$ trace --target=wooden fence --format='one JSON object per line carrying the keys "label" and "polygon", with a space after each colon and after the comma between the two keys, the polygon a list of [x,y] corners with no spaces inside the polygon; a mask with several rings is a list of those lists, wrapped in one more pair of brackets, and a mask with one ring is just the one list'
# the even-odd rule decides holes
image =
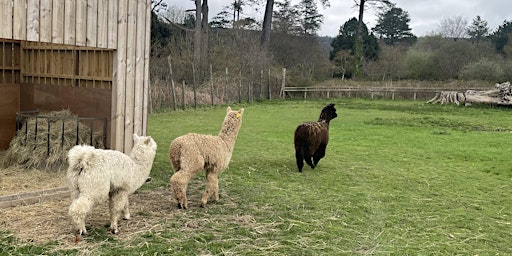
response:
{"label": "wooden fence", "polygon": [[[450,88],[432,88],[410,87],[282,87],[282,94],[283,98],[296,98],[300,97],[304,99],[311,98],[327,98],[327,99],[335,97],[360,98],[385,99],[431,100],[439,91],[455,91],[458,89]],[[470,88],[474,90],[486,90],[481,88]]]}

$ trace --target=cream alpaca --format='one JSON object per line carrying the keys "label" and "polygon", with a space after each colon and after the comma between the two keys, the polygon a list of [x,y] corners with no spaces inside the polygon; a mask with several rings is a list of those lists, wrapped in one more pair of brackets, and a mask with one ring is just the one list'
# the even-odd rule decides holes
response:
{"label": "cream alpaca", "polygon": [[221,130],[218,136],[207,135],[192,133],[181,136],[172,141],[169,152],[170,160],[175,173],[171,176],[170,185],[174,195],[178,202],[178,208],[188,209],[187,197],[186,192],[188,183],[197,173],[203,169],[206,171],[206,190],[202,196],[201,205],[203,208],[206,204],[208,199],[213,195],[215,201],[219,200],[218,181],[218,176],[219,172],[227,168],[231,158],[238,132],[241,126],[242,120],[243,108],[237,111],[232,111],[229,106]]}
{"label": "cream alpaca", "polygon": [[85,218],[95,204],[109,199],[110,215],[111,222],[110,231],[115,234],[118,233],[118,221],[122,214],[125,219],[130,219],[128,197],[144,184],[150,174],[157,147],[156,143],[150,136],[146,137],[133,134],[134,145],[131,151],[128,155],[118,151],[97,149],[91,146],[76,146],[71,149],[68,154],[68,161],[69,167],[67,171],[67,177],[71,193],[72,202],[69,208],[69,213],[73,225],[79,235],[87,234],[85,226]]}

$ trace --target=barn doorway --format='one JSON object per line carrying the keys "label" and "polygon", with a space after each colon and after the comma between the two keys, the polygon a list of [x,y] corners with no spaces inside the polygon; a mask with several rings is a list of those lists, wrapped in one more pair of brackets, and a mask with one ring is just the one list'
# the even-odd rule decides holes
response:
{"label": "barn doorway", "polygon": [[107,118],[107,135],[106,143],[110,142],[111,111],[112,105],[112,75],[114,71],[113,63],[115,50],[102,48],[84,47],[47,43],[22,41],[6,39],[0,39],[0,149],[5,151],[16,132],[16,112],[38,110],[42,112],[52,111],[69,110],[74,114],[81,117]]}

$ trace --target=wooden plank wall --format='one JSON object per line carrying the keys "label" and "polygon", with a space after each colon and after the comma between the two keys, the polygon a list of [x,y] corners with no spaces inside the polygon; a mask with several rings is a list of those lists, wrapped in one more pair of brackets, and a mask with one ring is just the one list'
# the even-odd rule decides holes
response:
{"label": "wooden plank wall", "polygon": [[1,0],[0,5],[0,33],[0,38],[27,41],[42,42],[99,48],[113,49],[112,86],[112,110],[111,114],[112,126],[111,145],[114,150],[129,151],[132,146],[132,133],[146,135],[147,123],[149,84],[149,64],[151,0]]}

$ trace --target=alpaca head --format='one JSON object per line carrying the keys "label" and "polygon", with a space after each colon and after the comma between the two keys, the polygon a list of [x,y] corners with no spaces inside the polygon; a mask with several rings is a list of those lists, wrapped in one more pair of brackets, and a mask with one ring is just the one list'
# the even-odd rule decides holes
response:
{"label": "alpaca head", "polygon": [[233,111],[228,105],[227,109],[226,114],[220,134],[223,135],[236,136],[241,126],[244,109],[242,108],[237,111]]}
{"label": "alpaca head", "polygon": [[152,162],[155,156],[157,148],[157,143],[153,140],[151,136],[138,136],[137,134],[133,134],[133,138],[134,142],[132,150],[130,153],[130,157],[131,156],[138,160],[144,161],[145,160],[150,160],[152,164]]}
{"label": "alpaca head", "polygon": [[322,110],[318,121],[324,121],[328,123],[333,119],[337,117],[336,109],[334,108],[335,104],[331,103],[324,107]]}

